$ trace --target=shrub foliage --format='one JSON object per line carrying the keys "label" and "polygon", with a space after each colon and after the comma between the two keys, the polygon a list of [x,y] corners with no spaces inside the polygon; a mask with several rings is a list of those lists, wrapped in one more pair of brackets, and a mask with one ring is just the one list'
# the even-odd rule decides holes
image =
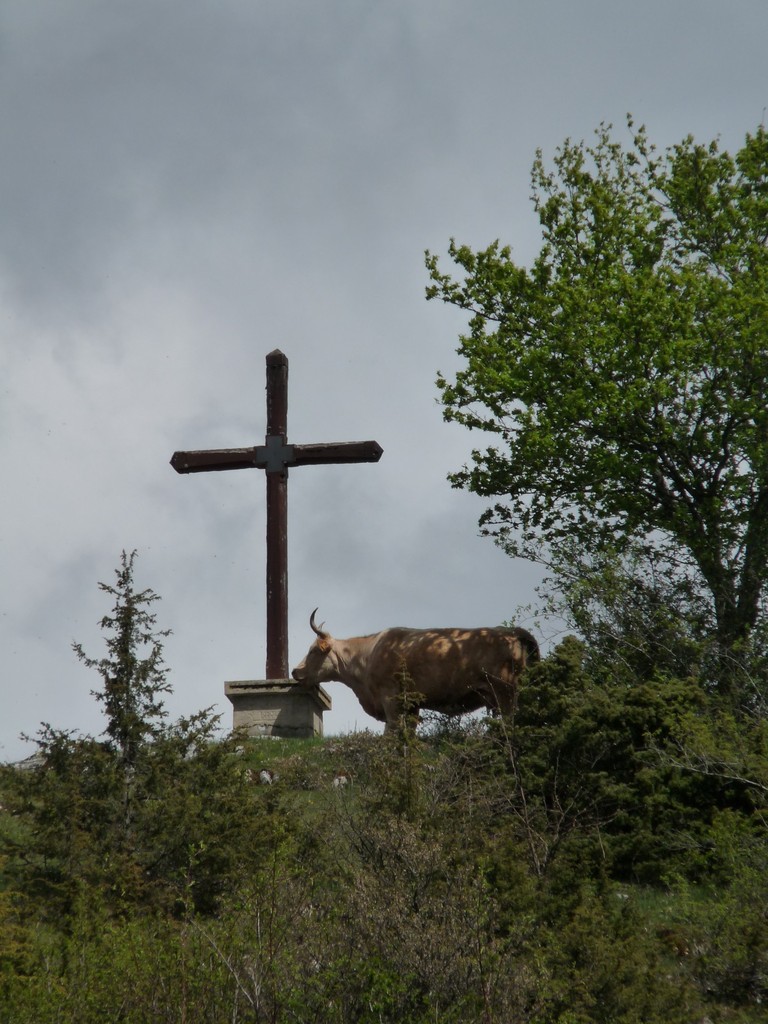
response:
{"label": "shrub foliage", "polygon": [[[534,1024],[758,1022],[768,998],[768,896],[765,813],[768,781],[765,719],[748,707],[738,713],[692,678],[633,676],[625,666],[611,675],[609,658],[569,637],[525,676],[511,719],[429,719],[416,737],[357,734],[317,743],[215,740],[209,713],[171,724],[161,715],[137,716],[129,766],[115,729],[96,740],[41,727],[35,768],[5,766],[0,777],[0,1024],[124,1022],[414,1022]],[[130,578],[117,603],[135,598]],[[260,785],[260,769],[269,767],[274,782]],[[145,634],[152,655],[154,619]]]}

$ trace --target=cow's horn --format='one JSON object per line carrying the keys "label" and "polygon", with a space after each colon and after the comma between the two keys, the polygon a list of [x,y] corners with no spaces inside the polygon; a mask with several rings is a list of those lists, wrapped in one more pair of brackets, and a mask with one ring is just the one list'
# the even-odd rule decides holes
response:
{"label": "cow's horn", "polygon": [[317,607],[312,613],[310,617],[310,625],[312,629],[318,637],[323,637],[327,635],[323,630],[322,626],[325,624],[323,622],[319,628],[315,623],[315,616],[318,609]]}

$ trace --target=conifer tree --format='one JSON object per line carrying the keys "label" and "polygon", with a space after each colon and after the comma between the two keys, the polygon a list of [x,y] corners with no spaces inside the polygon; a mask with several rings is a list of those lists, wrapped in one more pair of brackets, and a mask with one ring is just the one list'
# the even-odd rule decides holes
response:
{"label": "conifer tree", "polygon": [[102,686],[91,692],[105,709],[106,725],[103,738],[80,735],[43,723],[35,740],[38,750],[33,771],[8,771],[2,800],[30,828],[22,849],[10,841],[22,886],[57,921],[75,913],[81,893],[102,894],[111,908],[135,905],[188,907],[212,913],[245,864],[257,856],[260,835],[253,815],[242,815],[248,781],[239,764],[234,736],[216,741],[218,718],[209,707],[171,723],[161,700],[171,689],[163,656],[163,641],[171,631],[158,629],[152,606],[159,598],[151,589],[137,590],[134,583],[136,552],[122,552],[114,584],[99,583],[99,588],[113,599],[112,610],[101,619],[107,653],[101,658],[90,657],[79,643],[72,644],[78,659],[101,676]]}
{"label": "conifer tree", "polygon": [[128,554],[122,551],[120,568],[115,570],[116,582],[113,586],[99,582],[99,588],[115,599],[111,615],[105,615],[100,624],[107,635],[107,656],[99,659],[88,657],[80,643],[73,643],[73,648],[78,657],[87,667],[97,670],[103,681],[102,691],[91,691],[102,704],[107,718],[106,732],[119,755],[126,770],[133,769],[140,746],[157,733],[159,721],[164,717],[164,708],[160,696],[172,689],[167,680],[168,669],[164,666],[162,641],[172,631],[156,629],[156,615],[148,609],[160,598],[150,588],[137,592],[134,587],[134,566],[136,550]]}

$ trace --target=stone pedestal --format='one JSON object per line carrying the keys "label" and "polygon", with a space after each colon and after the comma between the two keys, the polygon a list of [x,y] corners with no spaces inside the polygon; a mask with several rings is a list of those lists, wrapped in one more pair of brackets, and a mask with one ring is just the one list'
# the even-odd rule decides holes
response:
{"label": "stone pedestal", "polygon": [[243,731],[250,737],[309,738],[323,735],[323,713],[331,708],[331,699],[321,686],[309,691],[303,690],[290,679],[254,680],[225,682],[225,694],[233,706],[233,731]]}

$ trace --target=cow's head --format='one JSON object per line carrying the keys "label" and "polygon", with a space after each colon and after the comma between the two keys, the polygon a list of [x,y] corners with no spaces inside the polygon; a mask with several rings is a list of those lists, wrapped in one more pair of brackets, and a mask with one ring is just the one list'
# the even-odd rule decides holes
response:
{"label": "cow's head", "polygon": [[292,677],[299,683],[306,687],[312,687],[335,678],[336,663],[333,652],[333,637],[315,624],[316,608],[310,616],[310,625],[317,637],[305,657],[292,671]]}

